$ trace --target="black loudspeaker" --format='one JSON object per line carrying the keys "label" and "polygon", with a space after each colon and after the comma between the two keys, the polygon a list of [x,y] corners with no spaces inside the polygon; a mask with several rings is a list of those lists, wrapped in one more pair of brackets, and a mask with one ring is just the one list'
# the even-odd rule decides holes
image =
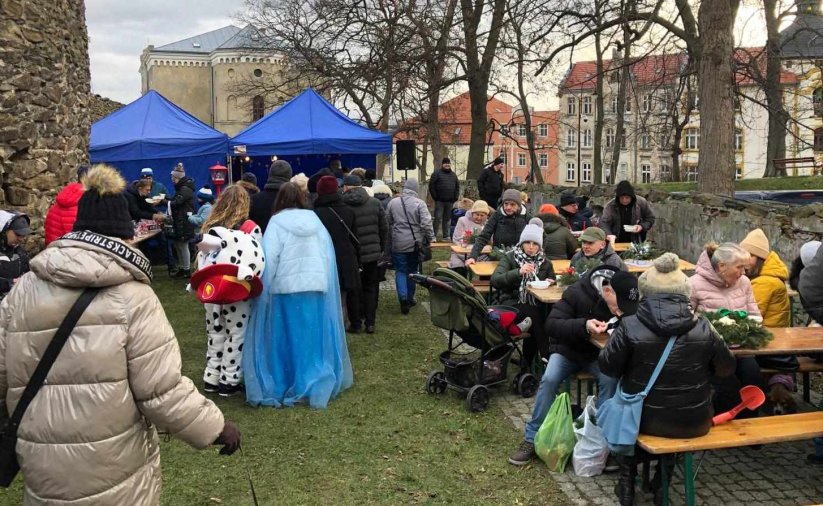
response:
{"label": "black loudspeaker", "polygon": [[396,157],[397,163],[396,165],[398,170],[412,170],[416,169],[416,155],[415,140],[398,140],[396,143]]}

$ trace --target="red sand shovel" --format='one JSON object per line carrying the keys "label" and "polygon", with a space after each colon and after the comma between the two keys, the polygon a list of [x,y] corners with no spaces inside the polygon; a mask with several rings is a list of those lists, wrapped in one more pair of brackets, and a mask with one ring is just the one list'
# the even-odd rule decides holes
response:
{"label": "red sand shovel", "polygon": [[765,394],[759,387],[752,385],[747,385],[740,389],[741,403],[728,411],[717,415],[712,420],[714,425],[723,424],[735,418],[742,410],[747,408],[751,410],[755,410],[765,402]]}

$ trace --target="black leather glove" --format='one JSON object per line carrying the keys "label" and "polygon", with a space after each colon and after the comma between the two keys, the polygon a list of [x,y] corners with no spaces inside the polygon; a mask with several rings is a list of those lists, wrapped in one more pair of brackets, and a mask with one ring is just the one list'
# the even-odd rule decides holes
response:
{"label": "black leather glove", "polygon": [[221,433],[215,441],[214,444],[223,446],[219,452],[222,455],[232,455],[240,446],[241,438],[241,434],[236,425],[231,422],[226,422]]}

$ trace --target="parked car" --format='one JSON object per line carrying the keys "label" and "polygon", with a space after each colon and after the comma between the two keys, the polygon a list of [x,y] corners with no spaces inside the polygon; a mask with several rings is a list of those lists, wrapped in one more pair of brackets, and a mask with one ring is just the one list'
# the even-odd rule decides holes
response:
{"label": "parked car", "polygon": [[760,191],[741,191],[735,192],[735,198],[740,200],[749,201],[764,200],[782,203],[792,205],[803,205],[815,203],[823,203],[823,190],[762,190]]}

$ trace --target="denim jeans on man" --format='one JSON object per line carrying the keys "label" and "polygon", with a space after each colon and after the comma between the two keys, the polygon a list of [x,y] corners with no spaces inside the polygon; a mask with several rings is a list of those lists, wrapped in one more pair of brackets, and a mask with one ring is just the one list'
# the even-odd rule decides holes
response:
{"label": "denim jeans on man", "polygon": [[451,212],[454,204],[453,202],[435,201],[435,208],[433,220],[433,228],[436,236],[441,229],[442,231],[442,240],[446,241],[450,241],[451,237],[450,229],[451,221]]}
{"label": "denim jeans on man", "polygon": [[408,278],[409,274],[418,272],[418,266],[419,262],[416,252],[412,251],[407,253],[399,253],[393,252],[391,256],[395,272],[395,281],[398,298],[400,302],[406,301],[410,302],[414,299],[416,284]]}
{"label": "denim jeans on man", "polygon": [[531,420],[526,424],[525,433],[525,440],[532,443],[536,434],[556,397],[559,386],[570,376],[582,370],[597,378],[598,384],[597,407],[613,396],[617,385],[617,379],[604,375],[600,373],[598,361],[595,360],[587,364],[579,364],[570,360],[559,353],[553,353],[550,357],[537,392]]}

